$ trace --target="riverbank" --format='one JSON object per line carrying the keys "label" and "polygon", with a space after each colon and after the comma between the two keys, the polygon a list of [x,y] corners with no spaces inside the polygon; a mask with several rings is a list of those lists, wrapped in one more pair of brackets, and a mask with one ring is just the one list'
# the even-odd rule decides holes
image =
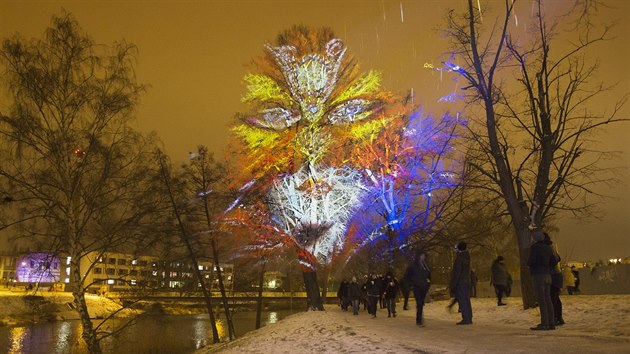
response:
{"label": "riverbank", "polygon": [[[221,353],[225,354],[248,353],[462,353],[626,353],[630,352],[630,295],[568,295],[562,297],[565,323],[554,331],[531,331],[529,327],[539,323],[539,314],[537,309],[522,310],[521,298],[508,298],[508,306],[497,307],[495,298],[473,298],[474,325],[469,326],[455,326],[461,316],[446,310],[447,301],[436,301],[425,305],[425,327],[416,327],[414,310],[403,311],[399,309],[397,318],[387,318],[387,310],[379,310],[377,319],[373,319],[363,310],[357,317],[334,306],[328,306],[325,312],[306,312],[290,316],[283,320],[251,332],[234,341],[204,348],[195,354]],[[415,309],[415,305],[412,301],[410,308]]]}
{"label": "riverbank", "polygon": [[[2,288],[0,291],[0,325],[7,326],[13,326],[31,323],[70,320],[75,320],[79,318],[77,312],[73,309],[72,304],[73,298],[71,293],[65,292],[39,291],[35,293],[15,288]],[[136,312],[129,310],[120,311],[121,307],[118,303],[106,298],[91,294],[86,294],[86,300],[91,318],[104,318],[119,310],[119,316],[127,316]]]}

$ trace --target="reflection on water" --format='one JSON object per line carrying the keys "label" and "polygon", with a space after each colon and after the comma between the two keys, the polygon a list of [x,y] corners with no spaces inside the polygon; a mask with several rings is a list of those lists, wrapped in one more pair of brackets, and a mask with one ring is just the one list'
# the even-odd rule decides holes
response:
{"label": "reflection on water", "polygon": [[9,352],[10,354],[14,354],[21,353],[21,349],[23,345],[24,338],[26,334],[26,328],[22,327],[14,327],[16,328],[11,328],[10,333],[11,336]]}
{"label": "reflection on water", "polygon": [[[212,332],[209,320],[207,315],[192,315],[188,316],[149,316],[137,318],[137,322],[122,332],[102,340],[103,353],[130,354],[155,353],[191,353],[197,349],[212,344]],[[27,353],[32,354],[44,354],[87,353],[85,345],[81,339],[81,325],[79,321],[66,321],[36,324],[28,326],[0,328],[0,353],[5,352],[13,354]],[[235,312],[233,318],[237,337],[255,329],[255,311]],[[286,316],[291,315],[292,311],[285,311],[263,312],[264,325],[275,323]],[[217,320],[217,328],[222,341],[227,339],[227,325],[222,315]],[[111,322],[112,326],[122,325],[124,320],[110,320],[103,325]],[[95,326],[99,325],[102,321],[94,321]],[[108,326],[100,329],[109,329],[113,327]]]}

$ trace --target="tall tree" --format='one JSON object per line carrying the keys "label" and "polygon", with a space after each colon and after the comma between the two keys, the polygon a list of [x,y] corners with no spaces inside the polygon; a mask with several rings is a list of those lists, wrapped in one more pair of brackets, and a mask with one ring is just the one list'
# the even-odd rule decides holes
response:
{"label": "tall tree", "polygon": [[[355,240],[355,250],[374,242],[384,241],[385,249],[381,252],[391,269],[396,260],[405,262],[417,247],[427,248],[430,243],[439,243],[439,238],[434,236],[443,234],[442,230],[455,218],[459,209],[448,207],[454,203],[459,204],[457,196],[462,187],[463,167],[463,157],[455,147],[464,121],[457,116],[446,115],[440,118],[425,115],[419,110],[409,115],[402,115],[403,109],[399,116],[393,115],[382,123],[387,129],[372,139],[357,143],[349,160],[363,171],[369,191],[365,203],[364,211],[355,218],[360,241]],[[398,254],[405,255],[404,259],[399,259]]]}
{"label": "tall tree", "polygon": [[345,145],[353,135],[356,140],[369,138],[379,126],[371,121],[388,96],[380,88],[380,76],[374,72],[360,76],[355,61],[346,53],[348,48],[327,29],[312,30],[298,26],[281,33],[275,45],[268,45],[266,55],[255,62],[256,73],[245,76],[247,92],[243,99],[251,108],[250,113],[242,115],[242,123],[233,129],[244,143],[249,170],[263,191],[268,191],[266,200],[272,223],[299,246],[308,296],[313,308],[322,309],[316,274],[318,263],[328,263],[332,254],[342,245],[348,220],[358,204],[362,190],[359,173],[348,166],[337,164],[338,156],[333,156],[331,145]]}
{"label": "tall tree", "polygon": [[[603,26],[597,34],[589,15],[598,1],[568,3],[568,13],[560,17],[545,16],[545,12],[556,7],[556,3],[534,2],[533,23],[524,36],[518,37],[510,28],[516,1],[505,0],[502,13],[494,28],[484,34],[481,13],[472,0],[468,0],[467,12],[461,17],[449,12],[447,33],[451,42],[453,59],[446,62],[444,69],[455,73],[465,80],[468,103],[481,104],[483,111],[476,127],[472,125],[471,132],[479,158],[469,163],[491,182],[485,188],[500,195],[510,216],[519,248],[521,281],[524,308],[532,307],[535,303],[528,270],[526,263],[531,231],[545,227],[545,221],[559,210],[570,210],[577,213],[587,210],[592,185],[606,177],[596,163],[600,155],[588,148],[587,136],[603,125],[621,120],[616,115],[626,101],[626,97],[620,100],[608,114],[592,112],[588,107],[595,97],[605,91],[606,87],[591,84],[597,65],[589,64],[584,53],[607,36],[609,27]],[[569,44],[562,43],[559,36],[561,25],[569,25],[563,37],[575,40]],[[551,41],[555,43],[555,51],[551,51]]]}
{"label": "tall tree", "polygon": [[151,216],[161,202],[162,196],[152,192],[151,178],[155,173],[151,166],[153,142],[131,129],[128,124],[143,87],[136,82],[134,75],[135,46],[122,42],[108,47],[97,45],[84,33],[71,15],[53,16],[43,39],[25,40],[17,36],[3,41],[0,56],[5,69],[3,79],[11,95],[11,111],[0,115],[1,177],[3,185],[8,186],[20,214],[30,217],[33,222],[21,224],[31,237],[38,239],[44,247],[70,257],[70,285],[82,326],[82,337],[91,353],[101,353],[99,341],[106,333],[93,326],[85,300],[86,285],[85,278],[94,264],[82,269],[81,262],[91,252],[103,253],[108,251],[125,250],[148,241],[141,229],[156,221]]}

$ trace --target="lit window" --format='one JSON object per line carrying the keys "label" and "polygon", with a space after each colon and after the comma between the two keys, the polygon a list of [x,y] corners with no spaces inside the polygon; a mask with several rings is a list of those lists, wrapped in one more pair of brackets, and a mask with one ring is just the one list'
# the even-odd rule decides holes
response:
{"label": "lit window", "polygon": [[108,279],[107,281],[108,285],[109,283],[110,285],[115,283],[115,280],[113,279]]}
{"label": "lit window", "polygon": [[204,267],[201,265],[199,265],[198,268],[199,270],[203,270]]}
{"label": "lit window", "polygon": [[228,276],[227,279],[227,280],[231,280],[232,278],[232,276]]}
{"label": "lit window", "polygon": [[70,279],[69,278],[65,278],[64,281],[65,283],[69,283]]}
{"label": "lit window", "polygon": [[69,255],[66,260],[66,264],[68,265],[71,264],[71,258]]}
{"label": "lit window", "polygon": [[132,265],[136,265],[137,264],[137,260],[135,259],[134,258],[131,262]]}
{"label": "lit window", "polygon": [[131,280],[130,281],[131,286],[132,285],[136,285],[136,281],[137,280],[133,279]]}
{"label": "lit window", "polygon": [[66,275],[69,275],[70,273],[70,267],[66,267]]}

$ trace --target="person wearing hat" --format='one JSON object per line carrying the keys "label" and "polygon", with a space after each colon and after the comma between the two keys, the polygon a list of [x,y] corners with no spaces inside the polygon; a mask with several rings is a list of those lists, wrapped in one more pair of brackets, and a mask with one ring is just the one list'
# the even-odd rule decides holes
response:
{"label": "person wearing hat", "polygon": [[507,294],[507,290],[509,283],[510,276],[508,272],[504,263],[504,257],[499,255],[493,262],[491,266],[491,283],[494,287],[497,298],[497,305],[502,306],[506,305],[502,300]]}
{"label": "person wearing hat", "polygon": [[472,324],[472,308],[470,298],[470,274],[471,270],[470,261],[470,256],[467,250],[467,244],[462,241],[455,246],[455,250],[457,254],[452,270],[450,282],[450,288],[456,299],[460,307],[462,317],[462,321],[455,323],[458,325],[468,325]]}
{"label": "person wearing hat", "polygon": [[544,242],[545,236],[542,231],[536,231],[531,234],[533,242],[531,246],[527,264],[532,278],[533,289],[540,308],[541,323],[529,329],[534,330],[551,330],[555,329],[554,310],[551,298],[551,272],[558,262],[554,254],[552,247]]}

